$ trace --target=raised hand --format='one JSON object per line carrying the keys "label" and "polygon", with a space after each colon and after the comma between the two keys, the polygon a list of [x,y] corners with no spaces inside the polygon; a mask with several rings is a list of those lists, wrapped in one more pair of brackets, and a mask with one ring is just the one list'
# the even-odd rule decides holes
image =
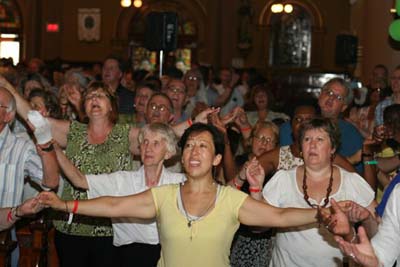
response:
{"label": "raised hand", "polygon": [[225,125],[226,125],[234,121],[236,115],[233,111],[233,110],[231,111],[227,114],[224,116],[220,118],[222,123]]}
{"label": "raised hand", "polygon": [[51,141],[52,140],[51,127],[49,120],[47,118],[43,117],[41,113],[35,110],[30,110],[27,115],[29,123],[29,125],[33,131],[35,137],[38,144],[42,145],[47,143]]}
{"label": "raised hand", "polygon": [[10,91],[14,91],[15,89],[7,80],[3,75],[0,75],[0,87],[3,87]]}
{"label": "raised hand", "polygon": [[224,124],[220,119],[218,115],[218,113],[211,113],[208,118],[210,123],[213,125],[225,135],[227,132],[227,130]]}
{"label": "raised hand", "polygon": [[383,125],[378,125],[380,126],[376,126],[373,131],[373,139],[374,139],[376,143],[380,143],[384,141],[385,139],[390,138],[392,137],[392,133]]}
{"label": "raised hand", "polygon": [[250,187],[256,187],[262,189],[264,180],[265,178],[265,174],[264,170],[258,161],[255,157],[254,158],[247,162],[246,163],[245,167],[246,173],[246,178],[249,183]]}
{"label": "raised hand", "polygon": [[195,122],[206,123],[208,122],[208,116],[214,113],[218,113],[220,110],[220,108],[216,108],[212,107],[205,110],[198,114],[195,118]]}
{"label": "raised hand", "polygon": [[77,84],[72,83],[70,84],[66,84],[66,86],[65,87],[68,101],[78,110],[80,109],[80,107],[82,99],[82,95]]}
{"label": "raised hand", "polygon": [[335,240],[338,242],[340,250],[345,254],[351,257],[355,262],[360,264],[365,267],[375,267],[379,266],[379,260],[376,255],[372,246],[367,236],[365,229],[361,225],[358,230],[359,243],[352,243],[345,241],[341,236],[335,236]]}

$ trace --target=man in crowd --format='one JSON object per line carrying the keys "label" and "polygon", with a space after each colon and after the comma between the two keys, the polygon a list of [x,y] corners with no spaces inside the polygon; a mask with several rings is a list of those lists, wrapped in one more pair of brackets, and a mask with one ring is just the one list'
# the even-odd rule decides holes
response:
{"label": "man in crowd", "polygon": [[[16,111],[16,103],[14,98],[7,89],[0,87],[0,175],[1,179],[0,186],[0,208],[10,207],[14,207],[21,204],[23,193],[25,176],[29,176],[31,180],[46,188],[57,188],[59,179],[59,172],[56,166],[56,160],[54,151],[52,151],[52,144],[45,144],[43,147],[44,151],[44,157],[55,163],[48,165],[50,175],[43,176],[42,163],[41,159],[37,153],[36,149],[32,142],[28,139],[16,136],[9,128],[9,124],[14,120]],[[12,266],[17,266],[18,260],[18,250],[13,255]],[[15,241],[15,231],[12,231],[13,237]]]}
{"label": "man in crowd", "polygon": [[118,99],[119,122],[131,122],[134,111],[133,102],[134,104],[134,92],[133,92],[122,86],[121,81],[123,74],[123,69],[122,62],[118,58],[114,57],[107,57],[103,63],[102,76],[103,81],[110,86],[115,93]]}
{"label": "man in crowd", "polygon": [[[361,156],[361,152],[363,143],[363,137],[355,127],[350,123],[340,118],[341,114],[345,110],[352,99],[352,93],[348,84],[342,78],[333,78],[323,85],[320,95],[318,99],[318,104],[321,110],[321,114],[323,117],[332,119],[337,123],[341,134],[341,144],[338,151],[339,154],[349,159],[352,156],[357,155]],[[280,146],[290,145],[293,142],[292,135],[291,123],[287,122],[282,124],[280,130]],[[353,157],[357,160],[349,160],[353,165],[354,163],[358,172],[362,172],[362,167],[359,163],[361,159],[360,157]]]}

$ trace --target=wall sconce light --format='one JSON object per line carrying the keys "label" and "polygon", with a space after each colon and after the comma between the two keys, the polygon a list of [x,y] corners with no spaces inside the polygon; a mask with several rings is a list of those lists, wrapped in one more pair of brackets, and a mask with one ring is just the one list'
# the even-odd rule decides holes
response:
{"label": "wall sconce light", "polygon": [[142,0],[134,0],[133,3],[134,7],[139,8],[142,6]]}
{"label": "wall sconce light", "polygon": [[291,13],[293,10],[293,5],[290,4],[286,4],[284,7],[284,12],[287,13]]}
{"label": "wall sconce light", "polygon": [[283,12],[288,13],[292,13],[293,11],[293,5],[291,4],[286,4],[284,5],[280,3],[276,4],[273,4],[271,7],[271,12],[274,13],[281,13]]}
{"label": "wall sconce light", "polygon": [[132,3],[131,0],[121,0],[120,3],[121,6],[125,8],[130,7]]}
{"label": "wall sconce light", "polygon": [[283,5],[281,4],[273,4],[271,7],[271,12],[274,13],[281,13],[284,9]]}

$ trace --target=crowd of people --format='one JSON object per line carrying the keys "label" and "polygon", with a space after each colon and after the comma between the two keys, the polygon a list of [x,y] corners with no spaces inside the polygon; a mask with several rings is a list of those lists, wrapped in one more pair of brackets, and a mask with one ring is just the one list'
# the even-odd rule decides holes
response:
{"label": "crowd of people", "polygon": [[[105,59],[100,72],[86,68],[71,68],[50,72],[41,60],[33,59],[26,65],[14,66],[0,59],[0,176],[4,178],[0,182],[0,230],[9,229],[15,239],[15,222],[24,216],[39,213],[46,208],[54,209],[45,217],[51,220],[55,229],[55,244],[60,266],[272,266],[342,266],[346,262],[355,262],[367,266],[392,266],[400,252],[397,245],[400,241],[399,217],[397,205],[400,161],[400,100],[400,66],[394,70],[391,77],[385,66],[376,64],[369,86],[353,89],[347,80],[337,77],[324,83],[317,99],[302,99],[293,104],[293,114],[286,114],[274,106],[274,91],[266,79],[254,70],[234,70],[222,67],[217,74],[210,67],[195,65],[185,73],[175,68],[167,69],[162,77],[145,70],[127,70],[119,58],[111,56]],[[17,266],[18,253],[17,249],[13,254],[13,266]]]}

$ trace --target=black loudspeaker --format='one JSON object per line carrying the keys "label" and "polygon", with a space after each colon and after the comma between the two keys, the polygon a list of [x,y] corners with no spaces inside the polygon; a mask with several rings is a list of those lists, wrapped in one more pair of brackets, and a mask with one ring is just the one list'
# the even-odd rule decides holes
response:
{"label": "black loudspeaker", "polygon": [[152,51],[157,51],[161,50],[166,51],[172,51],[176,49],[177,45],[178,23],[177,14],[172,12],[152,12],[147,15],[145,47]]}
{"label": "black loudspeaker", "polygon": [[358,39],[356,36],[343,34],[341,35],[337,35],[336,40],[335,58],[336,64],[341,65],[355,64],[357,61],[357,53]]}

